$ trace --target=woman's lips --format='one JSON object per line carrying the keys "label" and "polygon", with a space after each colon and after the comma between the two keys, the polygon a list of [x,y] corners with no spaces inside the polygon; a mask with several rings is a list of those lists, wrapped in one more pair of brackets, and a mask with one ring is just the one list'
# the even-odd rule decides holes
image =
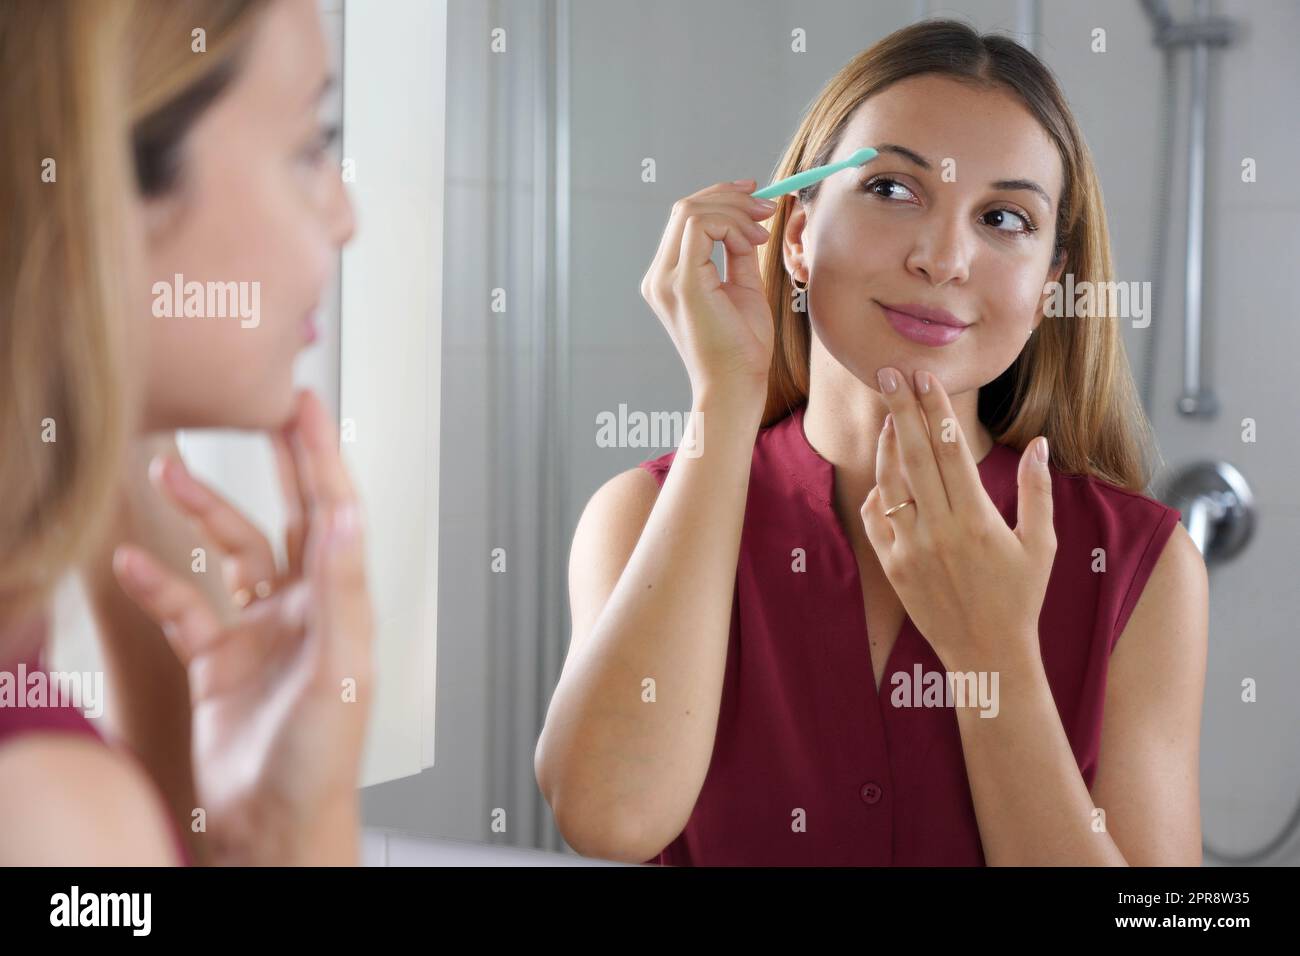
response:
{"label": "woman's lips", "polygon": [[888,322],[900,335],[919,344],[936,347],[948,344],[954,341],[966,331],[967,326],[959,327],[927,322],[906,313],[896,311],[881,304],[882,309]]}

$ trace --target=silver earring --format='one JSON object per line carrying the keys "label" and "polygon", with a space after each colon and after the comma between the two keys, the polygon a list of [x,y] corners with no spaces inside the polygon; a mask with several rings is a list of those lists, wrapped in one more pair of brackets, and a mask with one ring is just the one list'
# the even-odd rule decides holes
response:
{"label": "silver earring", "polygon": [[791,278],[792,285],[799,291],[806,291],[808,286],[806,281],[803,285],[800,285],[798,280],[792,275]]}

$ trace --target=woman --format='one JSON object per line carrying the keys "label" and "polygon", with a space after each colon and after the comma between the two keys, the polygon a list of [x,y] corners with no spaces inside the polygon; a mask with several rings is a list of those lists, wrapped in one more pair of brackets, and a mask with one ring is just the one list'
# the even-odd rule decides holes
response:
{"label": "woman", "polygon": [[[950,21],[926,21],[896,32],[855,58],[827,86],[801,123],[775,179],[875,146],[878,158],[766,206],[750,198],[754,181],[715,184],[678,202],[641,290],[667,328],[690,374],[697,434],[692,454],[670,453],[611,479],[593,496],[575,532],[570,573],[573,638],[536,753],[537,778],[567,841],[584,855],[672,864],[984,865],[1200,863],[1197,748],[1206,652],[1207,588],[1204,564],[1174,511],[1143,495],[1150,472],[1141,452],[1150,443],[1113,317],[1044,318],[1050,281],[1112,278],[1103,202],[1087,148],[1049,71],[1021,46]],[[709,261],[714,241],[725,243],[726,283]],[[1045,437],[1051,463],[1035,460]]]}
{"label": "woman", "polygon": [[[329,62],[314,0],[116,0],[112,3],[23,0],[0,7],[0,56],[8,73],[3,88],[6,226],[0,238],[0,347],[9,380],[0,397],[0,488],[0,673],[40,670],[46,657],[50,594],[58,579],[84,562],[103,564],[89,575],[102,620],[144,627],[103,636],[127,741],[107,747],[75,707],[0,707],[0,864],[169,864],[195,858],[228,863],[357,863],[357,779],[371,683],[371,621],[357,499],[338,453],[337,435],[318,399],[293,390],[292,360],[314,337],[312,319],[339,248],[353,232],[352,213],[317,115]],[[121,502],[143,502],[141,449],[177,428],[207,426],[267,430],[278,452],[290,513],[286,568],[278,569],[269,544],[247,519],[188,475],[178,460],[159,459],[151,470],[158,487],[203,533],[196,536],[159,509],[133,525],[113,513]],[[189,748],[160,732],[150,748],[130,739],[176,690],[192,699],[192,780]],[[228,565],[232,602],[211,604],[190,565],[190,546],[201,544]],[[115,538],[143,527],[183,547],[181,571]],[[119,585],[148,615],[134,620],[114,605],[108,560]],[[172,283],[181,283],[186,303],[167,299]],[[177,766],[150,765],[170,752]]]}

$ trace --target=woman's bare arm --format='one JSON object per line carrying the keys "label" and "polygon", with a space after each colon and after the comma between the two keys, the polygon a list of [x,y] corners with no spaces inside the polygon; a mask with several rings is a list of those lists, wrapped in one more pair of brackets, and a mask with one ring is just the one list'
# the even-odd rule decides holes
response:
{"label": "woman's bare arm", "polygon": [[649,474],[638,468],[610,479],[591,499],[576,529],[571,555],[570,584],[573,631],[567,659],[537,747],[535,765],[538,781],[565,839],[581,854],[640,863],[658,852],[683,830],[703,784],[713,749],[727,649],[738,554],[754,444],[762,412],[761,401],[705,396],[696,402],[694,411],[702,414],[702,455],[691,458],[679,450],[661,490]]}
{"label": "woman's bare arm", "polygon": [[[675,202],[655,257],[641,282],[641,292],[676,346],[692,385],[694,446],[684,440],[660,490],[649,474],[627,473],[608,482],[592,498],[576,529],[569,566],[573,631],[569,651],[535,755],[536,777],[566,840],[582,854],[640,863],[659,851],[683,830],[696,801],[711,759],[721,697],[740,540],[755,439],[762,416],[774,346],[774,324],[755,250],[772,235],[755,220],[770,218],[777,204],[750,197],[753,180],[714,184]],[[724,243],[725,282],[712,260],[717,242]]]}
{"label": "woman's bare arm", "polygon": [[1091,795],[1095,807],[1105,810],[1107,827],[1130,866],[1201,866],[1203,861],[1199,788],[1199,752],[1208,651],[1208,575],[1204,560],[1185,527],[1176,524],[1114,649],[1109,662],[1098,764]]}

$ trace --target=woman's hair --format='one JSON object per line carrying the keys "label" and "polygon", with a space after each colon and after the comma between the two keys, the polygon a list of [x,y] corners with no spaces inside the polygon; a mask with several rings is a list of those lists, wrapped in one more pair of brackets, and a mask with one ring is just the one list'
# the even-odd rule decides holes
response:
{"label": "woman's hair", "polygon": [[[862,102],[904,78],[935,73],[983,88],[1002,88],[1017,95],[1056,144],[1065,174],[1059,205],[1053,266],[1061,255],[1076,283],[1110,281],[1112,265],[1103,199],[1090,152],[1049,69],[1031,53],[1008,37],[978,33],[961,21],[929,19],[897,31],[856,56],[826,86],[807,111],[773,175],[773,180],[830,162],[852,115]],[[997,441],[1021,450],[1039,433],[1048,437],[1052,464],[1064,472],[1090,475],[1144,494],[1153,468],[1143,452],[1155,448],[1148,421],[1140,404],[1116,321],[1107,317],[1042,321],[1014,363],[1002,375],[980,389],[977,415]],[[810,329],[807,312],[794,310],[791,279],[784,266],[782,245],[778,240],[761,246],[760,264],[775,323],[775,344],[763,422],[771,425],[808,398]],[[782,237],[793,203],[782,199],[770,226],[773,237]],[[802,204],[814,201],[820,183],[798,192]]]}
{"label": "woman's hair", "polygon": [[122,456],[135,417],[129,322],[132,303],[143,300],[129,279],[143,262],[134,204],[140,197],[162,193],[179,183],[185,132],[229,82],[262,0],[5,0],[0,6],[0,62],[5,63],[5,82],[0,87],[0,203],[4,221],[0,233],[0,510],[0,616],[19,617],[45,601],[61,575],[83,558],[111,512]]}

